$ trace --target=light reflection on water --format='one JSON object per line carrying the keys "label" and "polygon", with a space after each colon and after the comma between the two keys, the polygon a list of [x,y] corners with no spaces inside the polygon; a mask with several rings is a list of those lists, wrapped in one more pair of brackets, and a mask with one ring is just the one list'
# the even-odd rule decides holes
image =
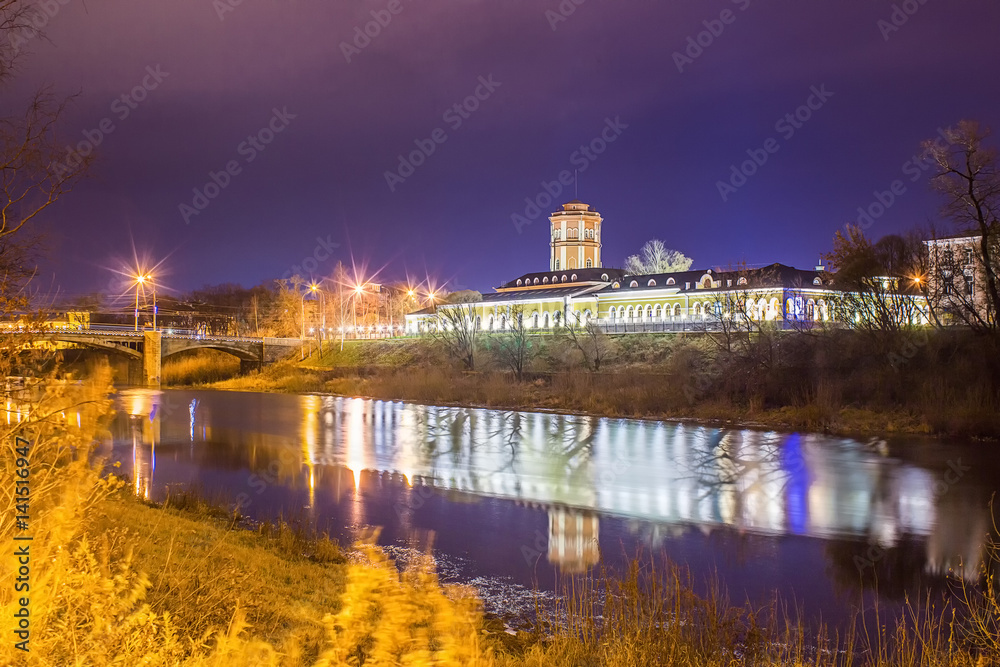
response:
{"label": "light reflection on water", "polygon": [[[241,504],[251,515],[268,516],[294,511],[334,533],[368,524],[383,525],[390,543],[430,528],[439,533],[437,547],[525,582],[537,575],[540,558],[566,574],[593,568],[600,556],[629,545],[670,549],[683,540],[701,540],[685,553],[707,555],[726,579],[728,550],[712,541],[715,535],[757,545],[756,560],[769,552],[798,564],[806,581],[821,577],[832,588],[875,575],[912,581],[953,570],[971,577],[978,572],[990,522],[988,502],[995,477],[982,454],[969,447],[894,443],[891,449],[820,435],[712,428],[699,425],[433,406],[350,398],[132,389],[121,392],[112,455],[134,470],[136,494],[162,499],[167,485],[190,485]],[[787,583],[795,575],[756,564],[753,584],[765,589]]]}

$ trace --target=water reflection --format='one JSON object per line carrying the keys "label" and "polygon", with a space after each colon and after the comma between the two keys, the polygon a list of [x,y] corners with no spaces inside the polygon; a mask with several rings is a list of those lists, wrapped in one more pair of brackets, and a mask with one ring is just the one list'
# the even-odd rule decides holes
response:
{"label": "water reflection", "polygon": [[[403,532],[415,528],[414,517],[494,497],[548,513],[547,541],[539,553],[566,572],[584,572],[598,561],[603,521],[620,520],[644,543],[658,547],[691,530],[775,539],[797,536],[825,541],[834,580],[857,581],[884,574],[903,551],[913,567],[929,575],[951,572],[971,576],[978,571],[990,522],[987,505],[992,488],[988,468],[970,465],[970,452],[959,466],[944,457],[916,465],[850,440],[829,437],[578,416],[442,407],[336,397],[127,390],[119,400],[123,412],[116,421],[115,453],[131,445],[136,494],[159,496],[168,484],[195,484],[222,491],[245,507],[275,511],[297,501],[311,520],[323,518],[326,507],[349,502],[348,523],[359,525],[390,516]],[[497,530],[484,512],[480,525],[462,526],[464,532]]]}

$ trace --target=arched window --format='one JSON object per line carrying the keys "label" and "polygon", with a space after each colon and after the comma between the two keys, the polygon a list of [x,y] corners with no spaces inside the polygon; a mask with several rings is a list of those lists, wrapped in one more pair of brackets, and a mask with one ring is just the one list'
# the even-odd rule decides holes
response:
{"label": "arched window", "polygon": [[648,305],[647,305],[645,309],[645,317],[647,320],[652,319],[653,315],[653,311],[652,306]]}
{"label": "arched window", "polygon": [[613,289],[619,289],[620,287],[620,283],[616,281],[616,282],[613,283]]}
{"label": "arched window", "polygon": [[711,275],[705,274],[700,281],[700,285],[702,289],[711,289],[714,285]]}
{"label": "arched window", "polygon": [[702,308],[701,303],[697,302],[696,302],[694,306],[694,314],[696,317],[701,315],[702,313]]}
{"label": "arched window", "polygon": [[637,287],[638,287],[638,282],[634,280],[630,282],[630,287],[634,288]]}
{"label": "arched window", "polygon": [[660,307],[658,304],[653,307],[653,318],[659,318],[661,315]]}
{"label": "arched window", "polygon": [[567,277],[566,275],[562,275],[561,280],[563,282],[567,282]]}
{"label": "arched window", "polygon": [[531,316],[530,323],[531,328],[537,328],[539,323],[539,316],[537,312],[533,312]]}
{"label": "arched window", "polygon": [[539,284],[539,279],[536,277],[532,283],[536,285]]}
{"label": "arched window", "polygon": [[820,277],[816,276],[818,277],[814,278],[813,283],[815,285],[822,285],[822,281]]}
{"label": "arched window", "polygon": [[588,268],[592,268],[593,264],[593,260],[589,258],[588,257],[585,261],[585,267]]}
{"label": "arched window", "polygon": [[668,278],[666,282],[666,285],[670,286],[671,285],[675,285],[676,283],[675,279],[671,277],[672,278]]}
{"label": "arched window", "polygon": [[519,279],[517,281],[517,286],[521,286],[522,285],[522,281],[523,280]]}
{"label": "arched window", "polygon": [[577,238],[578,230],[574,228],[572,228],[568,230],[568,238],[573,239]]}
{"label": "arched window", "polygon": [[737,282],[738,287],[739,286],[743,286],[747,285],[747,281],[746,277],[740,277]]}
{"label": "arched window", "polygon": [[785,314],[786,318],[791,318],[794,314],[794,300],[791,298],[787,298],[785,306]]}
{"label": "arched window", "polygon": [[626,308],[626,318],[631,320],[634,316],[633,308],[634,307],[630,306]]}
{"label": "arched window", "polygon": [[815,309],[815,304],[813,300],[809,299],[806,304],[806,315],[807,319],[811,320],[815,319],[816,314]]}
{"label": "arched window", "polygon": [[820,300],[817,302],[818,310],[818,319],[822,321],[827,321],[828,317],[827,306],[824,300]]}
{"label": "arched window", "polygon": [[680,305],[678,304],[674,304],[672,309],[671,312],[672,317],[679,317],[681,312]]}
{"label": "arched window", "polygon": [[577,274],[572,274],[571,276],[571,280],[572,282],[576,282],[577,280]]}
{"label": "arched window", "polygon": [[557,259],[555,261],[555,270],[559,270],[560,268],[560,261],[561,260]]}
{"label": "arched window", "polygon": [[655,286],[656,284],[656,283],[655,279],[650,279],[647,284],[647,286]]}
{"label": "arched window", "polygon": [[610,279],[609,278],[608,274],[604,273],[606,274],[602,274],[601,279],[602,281],[606,282]]}
{"label": "arched window", "polygon": [[550,317],[549,313],[545,312],[543,319],[543,327],[546,329],[550,328]]}
{"label": "arched window", "polygon": [[617,313],[616,309],[612,307],[612,308],[609,309],[609,315],[610,319],[614,320],[616,317]]}
{"label": "arched window", "polygon": [[548,284],[548,278],[547,276],[543,278],[542,283],[544,284]]}

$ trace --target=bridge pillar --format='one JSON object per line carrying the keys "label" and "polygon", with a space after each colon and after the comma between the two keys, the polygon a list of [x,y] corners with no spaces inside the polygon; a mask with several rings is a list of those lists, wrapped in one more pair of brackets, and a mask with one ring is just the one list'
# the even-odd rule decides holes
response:
{"label": "bridge pillar", "polygon": [[126,384],[130,386],[142,386],[145,384],[144,377],[144,365],[143,360],[129,356],[127,359],[127,373]]}
{"label": "bridge pillar", "polygon": [[147,386],[160,387],[160,382],[162,358],[161,332],[157,331],[144,331],[143,357],[142,361],[143,375],[141,383]]}
{"label": "bridge pillar", "polygon": [[263,362],[252,360],[240,360],[240,374],[245,375],[251,372],[262,370]]}

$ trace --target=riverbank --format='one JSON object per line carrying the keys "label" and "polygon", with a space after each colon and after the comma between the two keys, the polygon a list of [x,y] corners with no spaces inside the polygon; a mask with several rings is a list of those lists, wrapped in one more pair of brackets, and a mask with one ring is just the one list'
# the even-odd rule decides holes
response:
{"label": "riverbank", "polygon": [[[14,619],[17,608],[29,609],[31,663],[9,642],[0,643],[0,664],[123,664],[336,666],[385,664],[531,666],[687,664],[692,665],[826,664],[915,665],[914,655],[927,659],[923,664],[986,665],[1000,658],[995,635],[975,633],[976,624],[945,624],[949,611],[938,609],[880,635],[855,642],[849,628],[841,627],[824,634],[786,614],[779,601],[754,607],[729,600],[720,585],[700,596],[687,570],[658,560],[637,560],[616,573],[597,568],[588,575],[570,578],[559,606],[528,631],[512,635],[484,616],[480,603],[470,588],[440,584],[431,555],[410,559],[402,572],[372,541],[372,532],[348,548],[284,524],[249,527],[227,509],[216,509],[189,493],[171,495],[162,506],[147,502],[143,485],[99,472],[90,459],[91,446],[105,436],[112,406],[108,398],[108,371],[99,380],[63,386],[28,412],[16,430],[28,442],[31,474],[31,508],[21,510],[18,498],[8,497],[4,515],[31,512],[24,526],[0,523],[0,537],[13,544],[30,530],[30,599],[11,595],[23,560],[0,560],[0,612]],[[959,614],[978,613],[984,628],[1000,617],[997,592],[991,588],[982,596],[973,595]],[[0,460],[11,479],[17,458],[9,455]]]}
{"label": "riverbank", "polygon": [[[118,636],[142,633],[134,614],[146,614],[160,638],[149,654],[133,653],[129,657],[180,659],[185,664],[291,665],[409,664],[522,666],[687,664],[691,665],[844,664],[845,651],[865,655],[864,665],[908,665],[917,645],[946,665],[983,665],[1000,657],[995,646],[963,646],[942,634],[943,622],[934,614],[865,645],[847,627],[808,631],[797,619],[786,617],[778,603],[756,609],[730,602],[723,588],[714,588],[707,597],[697,595],[687,571],[669,564],[635,561],[627,571],[614,575],[604,572],[577,581],[555,613],[530,632],[507,633],[499,622],[486,619],[472,589],[438,583],[431,557],[418,560],[401,573],[383,551],[364,540],[345,553],[324,538],[310,537],[282,523],[249,530],[237,528],[233,518],[185,495],[177,507],[145,503],[124,489],[100,502],[84,537],[101,546],[99,559],[123,581],[132,583],[135,607],[124,614]],[[169,619],[169,633],[154,622]]]}
{"label": "riverbank", "polygon": [[607,357],[599,372],[582,367],[572,344],[557,336],[539,337],[521,381],[484,352],[474,372],[457,366],[432,339],[412,339],[347,342],[342,352],[339,345],[311,354],[304,360],[279,363],[252,375],[197,385],[205,388],[298,393],[307,392],[517,410],[549,410],[609,417],[704,421],[865,437],[910,434],[1000,439],[1000,354],[983,341],[948,331],[914,341],[905,337],[879,344],[890,352],[872,350],[871,342],[855,332],[792,333],[761,341],[741,353],[723,350],[710,338],[640,335],[608,342]]}

